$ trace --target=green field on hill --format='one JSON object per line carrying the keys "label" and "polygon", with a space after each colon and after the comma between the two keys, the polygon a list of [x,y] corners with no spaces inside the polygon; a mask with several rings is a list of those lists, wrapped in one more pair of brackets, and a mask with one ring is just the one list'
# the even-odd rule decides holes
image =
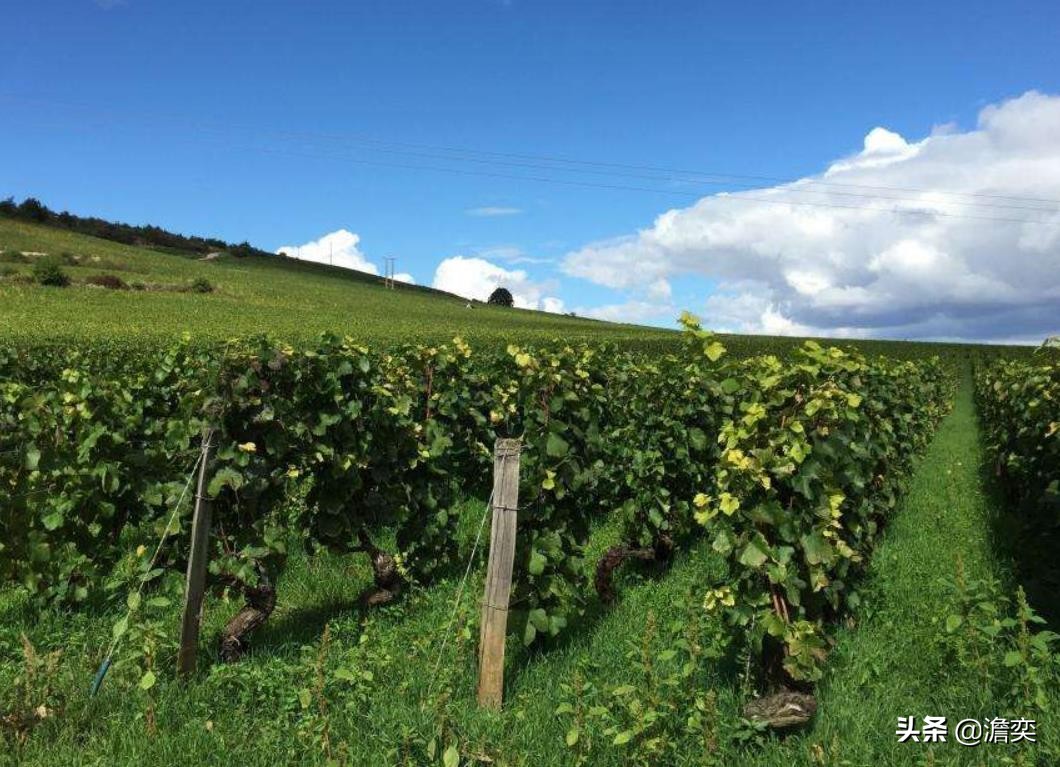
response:
{"label": "green field on hill", "polygon": [[[0,217],[0,276],[0,305],[0,337],[114,337],[169,338],[186,331],[201,337],[220,338],[266,332],[293,339],[330,331],[369,341],[444,341],[458,334],[470,340],[547,339],[635,341],[643,344],[666,343],[676,335],[669,331],[596,321],[535,311],[488,306],[477,302],[468,310],[466,299],[428,288],[398,284],[395,290],[384,289],[381,279],[363,273],[281,257],[221,257],[205,261],[196,253],[171,253],[125,245],[58,229]],[[29,276],[35,262],[45,256],[62,258],[71,283],[66,289],[33,285]],[[87,277],[113,274],[132,289],[113,290],[84,284]],[[186,288],[197,278],[205,278],[215,289],[210,293],[189,292]]]}
{"label": "green field on hill", "polygon": [[[644,350],[672,350],[680,341],[676,331],[487,305],[466,299],[427,287],[398,284],[395,290],[386,290],[380,277],[354,271],[281,257],[223,255],[207,261],[198,253],[135,247],[52,227],[0,217],[0,339],[55,342],[93,340],[167,342],[186,332],[201,340],[214,340],[265,333],[294,341],[310,339],[325,331],[348,336],[371,345],[445,342],[457,335],[475,344],[539,343],[558,339],[571,342],[606,342]],[[832,341],[836,345],[857,347],[865,352],[910,358],[971,351],[976,345],[878,340]],[[802,340],[795,338],[724,335],[730,354],[786,353]],[[66,288],[45,287],[32,282],[33,264],[45,257],[58,258],[72,283]],[[104,275],[117,276],[129,289],[113,290],[86,284],[89,279]],[[214,292],[199,294],[188,289],[197,278],[209,281]]]}

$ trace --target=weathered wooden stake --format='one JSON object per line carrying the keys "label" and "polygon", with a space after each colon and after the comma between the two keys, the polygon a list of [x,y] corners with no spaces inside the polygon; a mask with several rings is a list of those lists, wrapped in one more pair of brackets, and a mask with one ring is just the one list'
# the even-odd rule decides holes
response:
{"label": "weathered wooden stake", "polygon": [[480,706],[499,710],[502,704],[505,644],[509,601],[516,540],[518,495],[521,439],[498,439],[495,444],[493,500],[489,557],[483,604],[480,636],[478,700]]}
{"label": "weathered wooden stake", "polygon": [[194,672],[196,665],[196,655],[201,619],[206,574],[209,552],[209,535],[211,523],[211,511],[206,492],[206,483],[208,468],[211,462],[213,450],[212,438],[214,433],[210,430],[204,437],[202,460],[200,465],[191,535],[191,544],[186,576],[185,595],[177,663],[178,676],[186,676]]}

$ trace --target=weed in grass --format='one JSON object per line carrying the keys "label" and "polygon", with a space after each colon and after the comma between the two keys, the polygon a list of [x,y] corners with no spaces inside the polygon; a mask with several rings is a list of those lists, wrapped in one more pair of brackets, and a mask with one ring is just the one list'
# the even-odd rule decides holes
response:
{"label": "weed in grass", "polygon": [[16,747],[22,746],[35,726],[56,715],[62,705],[63,698],[55,687],[58,677],[57,673],[61,651],[39,652],[23,633],[21,637],[22,653],[22,665],[10,686],[9,691],[0,701],[0,731],[6,739],[12,738]]}

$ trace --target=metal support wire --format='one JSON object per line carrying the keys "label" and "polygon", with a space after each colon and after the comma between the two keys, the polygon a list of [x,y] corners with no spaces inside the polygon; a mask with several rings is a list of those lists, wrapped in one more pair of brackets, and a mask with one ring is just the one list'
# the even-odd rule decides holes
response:
{"label": "metal support wire", "polygon": [[[153,570],[158,557],[176,519],[199,466],[204,456],[208,438],[204,440],[204,446],[189,473],[182,491],[164,528],[147,568],[147,572]],[[111,665],[114,653],[124,633],[114,635],[106,655],[95,675],[90,690],[90,696],[95,697],[99,690]],[[147,581],[145,577],[141,577],[140,583],[136,591],[137,595],[141,594]],[[128,608],[124,617],[126,623],[133,612],[133,608]]]}
{"label": "metal support wire", "polygon": [[493,496],[492,490],[483,512],[466,568],[457,590],[450,620],[443,636],[443,640],[431,674],[431,682],[428,688],[428,697],[433,689],[434,680],[436,679],[444,651],[456,620],[463,594],[469,574],[474,562],[475,556],[480,542],[486,519],[490,512]]}

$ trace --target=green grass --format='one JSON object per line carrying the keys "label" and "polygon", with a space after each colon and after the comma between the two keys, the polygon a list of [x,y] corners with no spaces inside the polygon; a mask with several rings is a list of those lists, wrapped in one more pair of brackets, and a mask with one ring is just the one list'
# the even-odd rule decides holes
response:
{"label": "green grass", "polygon": [[[45,287],[0,277],[0,338],[102,338],[171,339],[186,331],[203,338],[222,338],[264,332],[295,339],[330,331],[373,342],[446,341],[459,334],[470,340],[491,341],[562,338],[569,340],[611,340],[625,343],[668,344],[677,337],[673,332],[475,303],[473,310],[466,308],[467,300],[427,288],[399,284],[394,291],[384,289],[378,278],[353,271],[277,257],[220,258],[213,261],[124,245],[63,230],[0,218],[0,251],[79,255],[78,265],[64,267],[76,284],[66,289]],[[86,276],[113,273],[127,283],[165,289],[114,291],[80,285]],[[209,295],[175,291],[201,276],[217,288]],[[8,264],[27,276],[33,264]]]}
{"label": "green grass", "polygon": [[[392,606],[366,614],[355,607],[355,597],[371,580],[363,557],[295,556],[279,584],[280,605],[242,664],[221,667],[211,660],[215,637],[237,605],[211,600],[206,610],[201,669],[186,685],[173,682],[171,658],[160,661],[160,679],[150,696],[135,687],[136,678],[116,668],[95,701],[85,694],[119,612],[34,615],[14,592],[0,593],[0,685],[10,682],[22,662],[19,635],[25,631],[39,650],[61,652],[53,681],[61,711],[38,726],[21,752],[8,750],[6,756],[24,765],[121,764],[275,765],[324,763],[324,743],[334,758],[356,765],[394,764],[405,747],[416,754],[411,763],[425,763],[425,741],[438,735],[437,764],[449,744],[458,748],[464,764],[545,765],[574,763],[563,738],[571,721],[554,710],[568,696],[561,687],[580,677],[596,686],[599,700],[612,706],[611,689],[631,683],[641,695],[650,685],[629,652],[643,646],[653,658],[669,647],[664,626],[699,619],[701,589],[725,576],[708,546],[700,545],[682,554],[667,573],[627,572],[621,576],[621,599],[610,611],[593,610],[563,644],[531,655],[510,642],[505,711],[485,714],[474,705],[476,636],[460,630],[473,615],[482,587],[483,553],[479,550],[454,631],[448,632],[460,571]],[[818,695],[821,708],[813,724],[801,734],[740,746],[738,720],[743,698],[738,657],[708,664],[693,684],[717,695],[717,763],[745,765],[835,765],[1002,764],[1001,756],[1021,756],[1023,764],[1054,764],[1060,720],[1060,691],[1053,687],[1050,714],[1013,707],[983,684],[982,668],[955,663],[943,622],[955,608],[951,585],[960,561],[965,579],[997,578],[1011,595],[1010,567],[992,536],[1000,506],[986,478],[968,381],[919,465],[865,577],[866,598],[852,626],[841,631]],[[1038,719],[1039,750],[996,745],[970,749],[897,743],[894,732],[898,715],[944,715],[951,719],[1029,716]],[[611,746],[612,737],[590,726],[580,742],[591,747],[588,765],[633,764],[627,747]],[[704,764],[701,737],[683,731],[684,713],[668,731],[678,755],[655,763]],[[469,499],[463,507],[460,542],[467,555],[484,508],[481,499]],[[605,524],[593,534],[592,555],[600,554],[616,532]],[[998,671],[1002,649],[987,654],[985,669]],[[646,638],[649,615],[661,628]],[[318,668],[327,682],[318,694]],[[167,621],[176,628],[175,608]]]}

